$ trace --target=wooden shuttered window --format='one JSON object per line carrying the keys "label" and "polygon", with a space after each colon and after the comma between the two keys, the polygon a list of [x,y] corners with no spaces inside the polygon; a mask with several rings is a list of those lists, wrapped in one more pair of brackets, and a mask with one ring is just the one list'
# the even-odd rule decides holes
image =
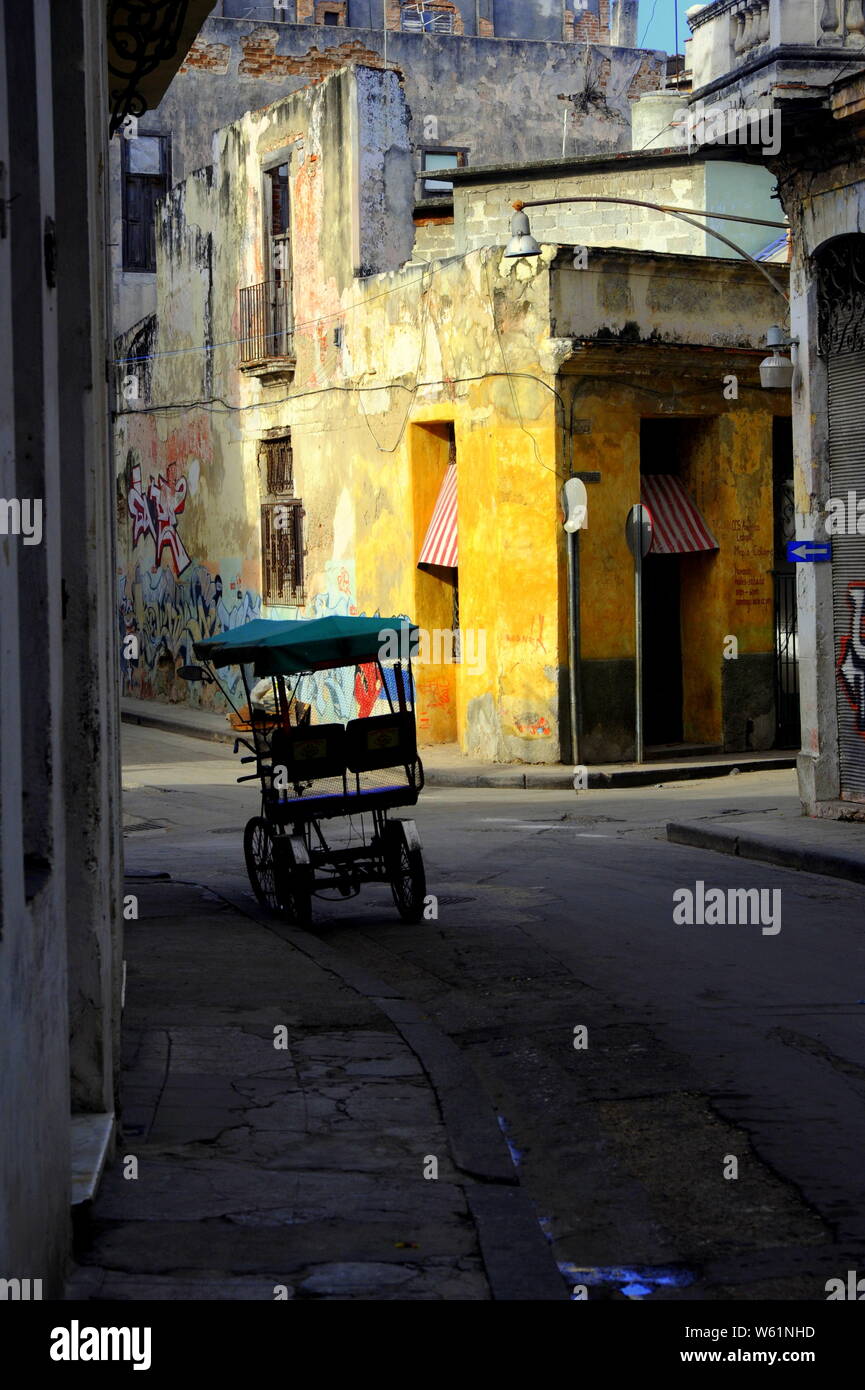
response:
{"label": "wooden shuttered window", "polygon": [[128,271],[155,272],[156,266],[155,231],[157,202],[168,190],[168,166],[167,141],[164,137],[146,136],[122,140],[121,150],[122,170],[122,210],[123,218],[122,249],[123,269]]}

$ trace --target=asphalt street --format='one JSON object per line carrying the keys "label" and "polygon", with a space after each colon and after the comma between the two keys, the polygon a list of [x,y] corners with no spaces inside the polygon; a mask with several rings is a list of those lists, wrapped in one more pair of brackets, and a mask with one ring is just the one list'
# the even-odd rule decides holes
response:
{"label": "asphalt street", "polygon": [[[825,1281],[865,1267],[865,1108],[865,944],[862,933],[865,888],[667,843],[666,821],[758,815],[796,803],[795,773],[777,771],[655,787],[575,793],[516,790],[430,789],[412,812],[420,830],[434,917],[414,927],[400,923],[386,886],[368,886],[353,900],[314,901],[313,935],[349,963],[400,989],[453,1042],[491,1100],[534,1211],[563,1274],[575,1286],[657,1299],[825,1299]],[[235,785],[240,768],[227,747],[160,731],[124,728],[127,870],[202,884],[238,903],[253,903],[241,855],[243,824],[259,808],[255,784]],[[712,888],[769,890],[773,920],[682,924],[673,914],[684,888],[698,896]]]}

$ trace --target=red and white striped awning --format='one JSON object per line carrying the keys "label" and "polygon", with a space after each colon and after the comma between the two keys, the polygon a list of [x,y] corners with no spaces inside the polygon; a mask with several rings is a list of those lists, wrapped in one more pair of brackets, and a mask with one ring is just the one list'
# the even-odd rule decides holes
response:
{"label": "red and white striped awning", "polygon": [[455,465],[448,465],[417,564],[457,568],[458,562],[457,491],[457,470]]}
{"label": "red and white striped awning", "polygon": [[643,475],[641,482],[642,503],[650,510],[654,527],[654,537],[650,554],[685,554],[719,549],[718,543],[708,528],[698,508],[677,477],[670,475]]}

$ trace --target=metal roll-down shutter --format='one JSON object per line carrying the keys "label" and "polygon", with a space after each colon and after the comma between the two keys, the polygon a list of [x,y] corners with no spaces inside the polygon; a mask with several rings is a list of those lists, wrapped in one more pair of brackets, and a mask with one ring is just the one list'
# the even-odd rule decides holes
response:
{"label": "metal roll-down shutter", "polygon": [[[838,715],[841,793],[846,799],[865,800],[865,537],[848,528],[846,533],[833,535],[833,600],[837,675],[836,686]],[[857,517],[856,502],[865,499],[865,350],[828,355],[829,444],[831,497],[848,503],[848,494],[854,494],[852,515]]]}

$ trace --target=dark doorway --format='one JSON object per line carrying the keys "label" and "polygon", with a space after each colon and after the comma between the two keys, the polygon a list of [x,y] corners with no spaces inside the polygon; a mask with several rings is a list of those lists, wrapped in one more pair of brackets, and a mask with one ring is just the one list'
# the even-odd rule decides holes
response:
{"label": "dark doorway", "polygon": [[643,562],[642,616],[643,620],[643,694],[644,740],[647,746],[681,743],[683,738],[683,691],[680,605],[681,595],[680,556],[648,555]]}
{"label": "dark doorway", "polygon": [[797,596],[796,565],[787,560],[786,547],[788,542],[795,539],[792,422],[789,417],[775,417],[773,432],[773,461],[775,540],[775,560],[773,572],[774,598],[775,684],[776,712],[776,747],[781,748],[798,748],[801,742],[798,649]]}

